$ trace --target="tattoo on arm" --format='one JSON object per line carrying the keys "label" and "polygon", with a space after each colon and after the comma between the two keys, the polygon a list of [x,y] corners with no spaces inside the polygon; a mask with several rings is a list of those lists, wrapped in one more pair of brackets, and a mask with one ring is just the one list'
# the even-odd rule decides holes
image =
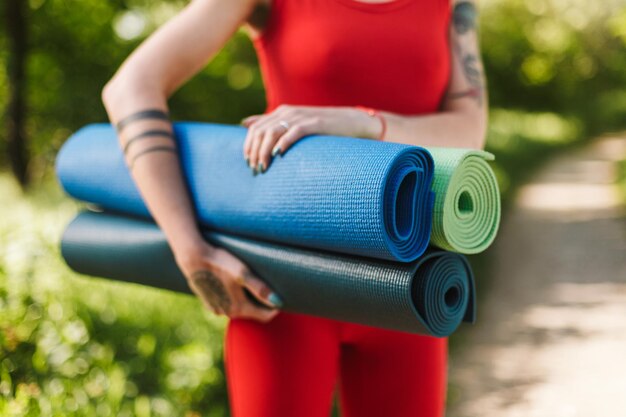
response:
{"label": "tattoo on arm", "polygon": [[210,304],[212,308],[222,310],[225,314],[229,314],[231,308],[232,302],[224,285],[211,271],[205,270],[199,270],[192,274],[191,280],[191,284],[198,288],[206,297],[206,301]]}
{"label": "tattoo on arm", "polygon": [[154,137],[163,137],[168,138],[174,140],[173,133],[167,130],[156,129],[152,130],[148,130],[138,134],[127,140],[123,148],[123,153],[128,155],[128,151],[131,145],[142,139]]}
{"label": "tattoo on arm", "polygon": [[455,30],[459,34],[464,34],[471,30],[475,30],[476,28],[477,12],[475,6],[472,2],[468,1],[461,1],[455,4],[452,17]]}
{"label": "tattoo on arm", "polygon": [[115,126],[118,133],[122,131],[126,126],[136,121],[144,119],[158,119],[166,121],[169,121],[169,116],[167,112],[163,110],[159,109],[146,109],[131,114],[118,121]]}
{"label": "tattoo on arm", "polygon": [[177,148],[170,146],[154,146],[143,150],[139,152],[132,158],[128,164],[129,170],[133,170],[134,167],[137,160],[138,159],[148,154],[156,152],[168,152],[177,155]]}
{"label": "tattoo on arm", "polygon": [[453,92],[447,95],[449,98],[454,99],[469,97],[476,100],[479,106],[482,106],[484,92],[483,77],[478,52],[470,51],[465,50],[458,37],[470,34],[476,31],[477,25],[477,12],[474,3],[470,1],[460,1],[454,6],[452,20],[453,27],[456,35],[453,40],[454,46],[454,52],[457,56],[461,64],[462,70],[466,80],[471,87],[461,92]]}

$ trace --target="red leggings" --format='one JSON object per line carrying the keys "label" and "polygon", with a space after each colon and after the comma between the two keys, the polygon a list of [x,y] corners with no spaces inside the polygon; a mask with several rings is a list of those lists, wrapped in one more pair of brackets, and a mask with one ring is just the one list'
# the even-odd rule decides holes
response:
{"label": "red leggings", "polygon": [[446,390],[447,358],[447,340],[392,331],[291,313],[282,312],[267,324],[244,319],[232,319],[228,326],[225,342],[225,356],[228,388],[233,417],[329,417],[335,384],[339,381],[339,402],[343,417],[443,417]]}

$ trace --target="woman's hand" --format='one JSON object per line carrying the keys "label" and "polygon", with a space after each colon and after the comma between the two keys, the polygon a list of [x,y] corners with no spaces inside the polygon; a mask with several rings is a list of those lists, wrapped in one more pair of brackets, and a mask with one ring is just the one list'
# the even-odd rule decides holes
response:
{"label": "woman's hand", "polygon": [[176,261],[186,277],[190,287],[208,309],[219,315],[224,314],[231,318],[241,317],[254,319],[263,322],[268,322],[277,315],[281,303],[279,299],[266,284],[252,274],[245,264],[226,250],[209,245],[205,242],[201,242],[190,249],[183,250],[179,249],[176,255]]}
{"label": "woman's hand", "polygon": [[364,112],[353,107],[343,107],[280,105],[273,111],[267,114],[250,116],[242,120],[242,125],[249,128],[243,150],[244,156],[252,170],[256,173],[262,173],[267,170],[272,158],[285,152],[296,142],[307,135],[318,134],[359,137],[373,139],[380,137],[382,127],[380,121]]}

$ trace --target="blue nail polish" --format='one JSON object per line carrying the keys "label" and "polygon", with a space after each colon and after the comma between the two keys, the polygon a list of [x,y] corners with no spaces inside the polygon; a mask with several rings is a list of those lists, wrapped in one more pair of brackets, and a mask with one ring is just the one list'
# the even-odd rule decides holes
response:
{"label": "blue nail polish", "polygon": [[261,173],[263,173],[265,171],[263,162],[259,162],[257,170]]}
{"label": "blue nail polish", "polygon": [[273,156],[271,157],[275,157],[278,154],[280,154],[281,148],[279,147],[275,147],[272,151],[271,155]]}
{"label": "blue nail polish", "polygon": [[268,301],[275,306],[279,308],[283,307],[283,303],[281,299],[276,293],[272,292],[268,297]]}

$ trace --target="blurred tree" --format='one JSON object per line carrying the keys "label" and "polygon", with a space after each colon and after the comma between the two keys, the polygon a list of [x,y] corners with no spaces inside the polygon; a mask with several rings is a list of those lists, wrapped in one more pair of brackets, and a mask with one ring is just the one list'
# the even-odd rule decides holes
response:
{"label": "blurred tree", "polygon": [[24,125],[26,108],[25,104],[25,86],[26,82],[25,69],[27,50],[26,36],[27,32],[27,14],[28,10],[27,3],[21,0],[6,0],[5,9],[6,34],[9,46],[9,55],[7,61],[7,67],[9,94],[6,113],[7,147],[8,155],[14,175],[22,187],[26,186],[29,178],[27,170],[28,154],[26,148],[26,139],[24,131]]}

